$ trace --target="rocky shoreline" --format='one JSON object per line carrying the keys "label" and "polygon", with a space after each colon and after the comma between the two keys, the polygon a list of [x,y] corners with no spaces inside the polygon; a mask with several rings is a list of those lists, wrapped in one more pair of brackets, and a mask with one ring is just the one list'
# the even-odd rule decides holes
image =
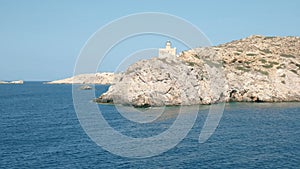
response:
{"label": "rocky shoreline", "polygon": [[234,41],[217,46],[204,48],[197,48],[190,50],[181,52],[178,57],[171,57],[161,58],[157,57],[147,60],[142,60],[132,65],[123,73],[119,76],[115,78],[115,83],[111,85],[108,91],[95,100],[96,102],[103,103],[110,103],[127,104],[140,107],[171,105],[211,104],[224,101],[228,102],[233,101],[244,102],[275,102],[300,101],[300,37],[268,37],[256,35],[239,40]]}

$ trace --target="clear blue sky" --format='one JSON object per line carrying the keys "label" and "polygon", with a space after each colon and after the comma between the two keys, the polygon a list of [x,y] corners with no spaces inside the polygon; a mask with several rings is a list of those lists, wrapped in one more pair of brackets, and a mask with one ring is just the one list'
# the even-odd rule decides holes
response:
{"label": "clear blue sky", "polygon": [[[88,38],[98,29],[113,20],[126,15],[141,12],[162,12],[172,14],[184,18],[198,27],[207,35],[214,45],[245,37],[254,34],[288,36],[300,36],[300,0],[239,0],[228,0],[224,1],[218,0],[188,1],[168,0],[163,1],[155,0],[144,1],[138,0],[83,1],[68,0],[28,0],[24,1],[14,0],[0,0],[0,80],[14,80],[18,79],[31,80],[52,80],[67,77],[72,75],[77,56]],[[107,65],[103,69],[103,71],[113,71],[113,66]],[[164,45],[158,43],[158,47]]]}

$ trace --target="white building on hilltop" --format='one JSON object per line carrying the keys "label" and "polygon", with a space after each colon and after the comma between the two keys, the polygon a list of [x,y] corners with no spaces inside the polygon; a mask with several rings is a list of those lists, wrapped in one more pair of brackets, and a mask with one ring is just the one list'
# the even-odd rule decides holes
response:
{"label": "white building on hilltop", "polygon": [[168,40],[166,43],[166,44],[165,48],[160,48],[159,51],[159,57],[165,57],[172,56],[176,56],[176,48],[172,48],[171,46],[171,42]]}

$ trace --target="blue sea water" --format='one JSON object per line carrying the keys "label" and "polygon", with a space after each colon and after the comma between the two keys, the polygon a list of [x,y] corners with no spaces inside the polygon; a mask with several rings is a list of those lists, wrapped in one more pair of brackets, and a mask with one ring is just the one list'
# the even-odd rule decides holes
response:
{"label": "blue sea water", "polygon": [[[300,103],[233,103],[227,104],[222,118],[214,134],[204,143],[198,144],[199,134],[208,112],[205,108],[199,112],[195,125],[184,140],[172,149],[157,156],[137,159],[121,157],[113,154],[100,147],[89,138],[82,128],[77,117],[73,104],[71,85],[44,85],[40,82],[27,82],[23,85],[0,85],[0,168],[299,168],[300,164]],[[135,137],[155,135],[162,131],[173,122],[175,117],[172,116],[160,119],[156,124],[143,126],[139,131],[136,124],[120,120],[122,118],[112,105],[99,105],[106,119],[110,120],[110,125],[128,135]],[[96,96],[107,90],[108,86],[96,86]]]}

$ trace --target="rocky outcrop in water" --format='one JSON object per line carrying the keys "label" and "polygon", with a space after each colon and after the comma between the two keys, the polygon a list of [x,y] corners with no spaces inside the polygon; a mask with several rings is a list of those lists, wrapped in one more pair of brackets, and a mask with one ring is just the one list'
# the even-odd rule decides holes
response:
{"label": "rocky outcrop in water", "polygon": [[81,90],[92,90],[92,87],[88,85],[83,85],[85,86],[81,86],[80,89]]}
{"label": "rocky outcrop in water", "polygon": [[52,82],[47,82],[44,84],[103,84],[103,85],[107,84],[111,84],[113,81],[115,76],[114,73],[97,73],[95,74],[82,74],[72,77],[60,80],[50,81]]}
{"label": "rocky outcrop in water", "polygon": [[178,57],[154,58],[140,61],[130,66],[120,77],[116,79],[116,83],[110,87],[108,91],[95,100],[98,102],[110,102],[140,106],[151,106],[174,105],[209,104],[221,101],[238,101],[263,102],[300,101],[300,37],[274,37],[252,36],[246,38],[221,45],[207,48],[198,48],[191,50],[182,52]]}

